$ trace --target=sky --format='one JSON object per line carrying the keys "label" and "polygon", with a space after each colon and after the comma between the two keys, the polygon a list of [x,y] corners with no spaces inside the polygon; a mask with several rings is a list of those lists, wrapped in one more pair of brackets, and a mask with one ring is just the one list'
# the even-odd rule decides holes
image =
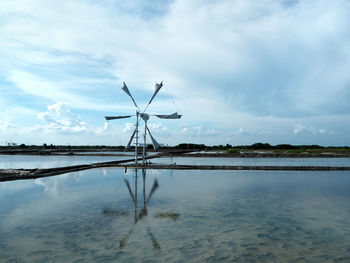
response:
{"label": "sky", "polygon": [[160,0],[132,0],[128,1],[108,0],[1,0],[0,9],[0,146],[12,141],[19,144],[126,145],[134,129],[136,118],[106,121],[103,116],[135,114],[135,106],[122,89],[124,81],[142,111],[154,92],[155,84],[163,81],[164,85],[146,111],[150,114],[170,114],[176,112],[184,116],[179,120],[163,120],[151,116],[148,122],[152,134],[159,143],[173,145],[189,143],[245,145],[260,142],[273,144],[310,144],[342,146],[350,143],[350,0],[344,0]]}

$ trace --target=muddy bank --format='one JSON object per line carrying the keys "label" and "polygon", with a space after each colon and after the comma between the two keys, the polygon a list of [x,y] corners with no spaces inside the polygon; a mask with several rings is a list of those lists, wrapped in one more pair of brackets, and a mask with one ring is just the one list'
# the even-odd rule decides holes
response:
{"label": "muddy bank", "polygon": [[206,157],[229,158],[350,158],[350,154],[342,153],[326,153],[328,152],[320,153],[273,153],[265,152],[267,153],[247,152],[244,152],[240,153],[202,153],[180,154],[167,154],[168,156],[185,157]]}
{"label": "muddy bank", "polygon": [[[163,156],[190,157],[206,157],[229,158],[295,158],[350,158],[350,153],[344,152],[307,152],[307,151],[298,153],[282,152],[279,153],[266,151],[266,152],[251,151],[243,152],[245,151],[232,153],[218,152],[215,153],[211,152],[179,151],[165,151],[163,152],[158,152]],[[107,151],[99,151],[95,153],[90,151],[67,151],[59,150],[61,151],[53,150],[8,150],[6,151],[0,151],[0,154],[7,155],[42,155],[63,156],[67,155],[76,156],[123,156],[127,157],[133,155],[133,152],[114,153]]]}
{"label": "muddy bank", "polygon": [[40,155],[59,156],[123,156],[127,157],[128,156],[132,156],[132,154],[128,153],[123,154],[123,153],[118,154],[106,152],[100,153],[92,153],[76,152],[68,151],[70,152],[64,151],[38,151],[32,150],[34,151],[0,151],[1,156],[2,155]]}
{"label": "muddy bank", "polygon": [[153,169],[162,169],[185,170],[256,170],[279,171],[335,171],[340,170],[338,171],[350,170],[350,167],[326,166],[237,166],[215,165],[173,165],[151,164],[144,167],[140,165],[136,166],[133,164],[122,165],[117,165],[116,167],[138,168]]}
{"label": "muddy bank", "polygon": [[[134,162],[136,158],[130,158],[124,160],[104,162],[90,164],[82,165],[78,165],[62,167],[53,168],[37,169],[0,169],[0,182],[3,181],[17,180],[26,179],[33,179],[57,175],[71,172],[75,172],[90,169],[112,167],[123,167],[126,165],[120,165],[124,163]],[[149,156],[145,158],[148,159],[157,158],[161,156],[156,155],[154,156]],[[143,158],[138,158],[139,162]]]}

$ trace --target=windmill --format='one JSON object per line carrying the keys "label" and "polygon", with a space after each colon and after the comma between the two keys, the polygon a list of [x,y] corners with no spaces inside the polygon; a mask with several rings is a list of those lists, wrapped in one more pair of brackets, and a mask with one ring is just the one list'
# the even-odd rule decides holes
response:
{"label": "windmill", "polygon": [[149,120],[150,116],[155,116],[161,119],[180,119],[182,115],[180,115],[176,112],[172,114],[163,114],[149,115],[146,111],[153,100],[163,85],[163,82],[155,84],[155,90],[151,98],[143,111],[140,110],[124,81],[122,90],[130,97],[136,109],[136,115],[109,116],[105,116],[106,121],[117,119],[122,119],[131,117],[136,116],[136,120],[135,129],[132,134],[127,145],[126,144],[125,150],[129,149],[134,137],[136,141],[135,144],[135,163],[136,165],[138,160],[139,132],[139,117],[144,121],[143,149],[142,158],[142,164],[145,165],[146,149],[146,141],[147,133],[149,134],[153,147],[156,151],[160,146],[159,144],[152,135],[147,125],[147,121]]}

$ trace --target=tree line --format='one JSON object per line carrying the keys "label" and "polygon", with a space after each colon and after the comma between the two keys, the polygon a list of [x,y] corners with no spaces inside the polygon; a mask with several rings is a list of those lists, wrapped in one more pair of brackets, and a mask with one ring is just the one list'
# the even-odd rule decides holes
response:
{"label": "tree line", "polygon": [[[159,149],[162,150],[185,150],[202,151],[206,151],[247,150],[306,150],[329,149],[350,149],[349,146],[334,147],[334,146],[306,145],[300,145],[282,144],[272,145],[268,143],[263,143],[260,142],[249,145],[240,145],[232,146],[231,144],[221,145],[215,145],[209,146],[204,144],[184,143],[179,144],[175,146],[164,146]],[[58,145],[48,144],[44,143],[43,145],[28,145],[22,144],[14,146],[0,146],[0,150],[46,150],[69,151],[86,151],[90,150],[111,151],[123,151],[125,147],[124,145],[117,146],[95,145]],[[148,145],[147,148],[148,151],[153,149],[151,145]],[[131,151],[135,149],[134,147],[129,148]]]}

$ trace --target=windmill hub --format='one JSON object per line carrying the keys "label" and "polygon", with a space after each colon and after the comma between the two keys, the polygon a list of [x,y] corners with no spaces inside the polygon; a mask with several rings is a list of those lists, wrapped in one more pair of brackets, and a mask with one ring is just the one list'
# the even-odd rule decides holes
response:
{"label": "windmill hub", "polygon": [[150,114],[144,113],[140,113],[141,118],[146,122],[148,121],[150,116],[148,115]]}

